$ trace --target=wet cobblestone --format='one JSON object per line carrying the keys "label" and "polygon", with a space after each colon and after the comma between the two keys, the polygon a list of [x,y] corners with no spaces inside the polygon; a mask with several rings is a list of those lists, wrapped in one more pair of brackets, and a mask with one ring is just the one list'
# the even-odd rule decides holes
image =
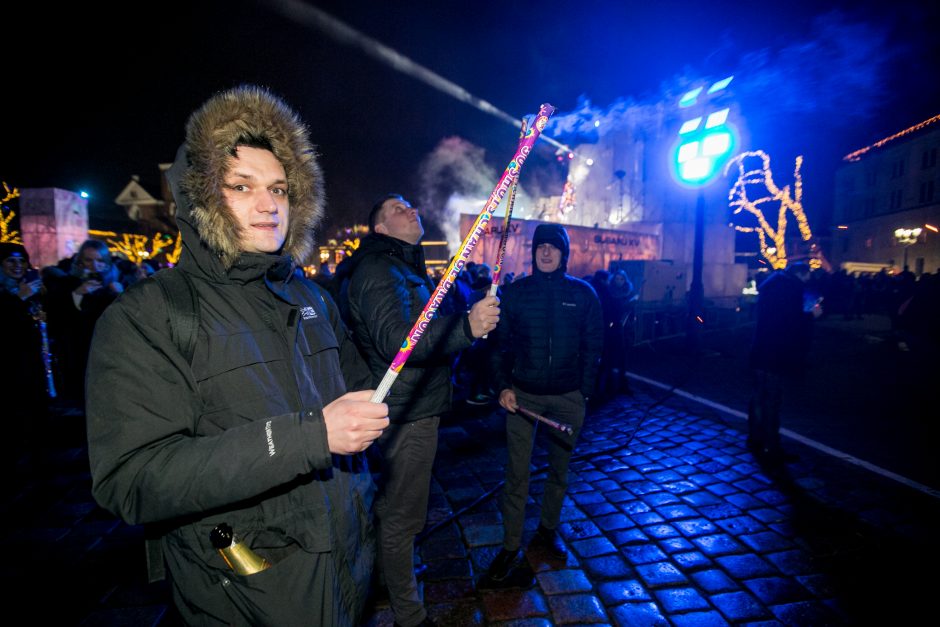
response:
{"label": "wet cobblestone", "polygon": [[[744,432],[701,416],[693,405],[665,403],[650,412],[637,410],[653,403],[642,391],[599,409],[588,424],[572,464],[571,484],[559,531],[570,553],[562,561],[549,558],[542,549],[526,549],[524,560],[536,575],[531,589],[482,590],[478,583],[503,540],[497,490],[480,500],[501,479],[505,456],[502,416],[498,413],[453,418],[460,424],[442,427],[434,477],[429,524],[442,523],[434,532],[417,540],[420,557],[428,566],[422,585],[430,616],[443,626],[547,627],[553,625],[670,625],[675,626],[848,624],[868,617],[865,603],[879,603],[871,617],[889,615],[901,601],[858,592],[871,554],[886,563],[885,542],[906,544],[916,537],[917,559],[937,564],[938,549],[930,534],[940,517],[930,501],[913,508],[911,494],[872,489],[840,490],[843,468],[805,452],[785,482],[766,474],[744,450]],[[90,574],[67,591],[57,624],[178,626],[166,584],[147,584],[143,579],[142,529],[122,524],[90,502],[88,473],[71,453],[62,475],[41,488],[28,489],[5,505],[8,521],[0,546],[14,566],[0,568],[5,583],[27,580],[39,566]],[[533,473],[532,498],[526,507],[526,541],[537,527],[544,474]],[[389,627],[393,621],[386,602],[370,606],[366,627]],[[538,442],[533,463],[537,472],[546,457]],[[490,443],[485,447],[461,446],[468,437]],[[642,425],[626,448],[622,447],[641,420]]]}

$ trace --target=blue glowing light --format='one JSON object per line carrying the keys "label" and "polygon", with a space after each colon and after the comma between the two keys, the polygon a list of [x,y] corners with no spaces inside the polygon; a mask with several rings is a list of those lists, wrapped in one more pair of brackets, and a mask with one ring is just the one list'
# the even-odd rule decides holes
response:
{"label": "blue glowing light", "polygon": [[731,145],[731,135],[726,132],[722,132],[706,136],[702,143],[702,155],[708,157],[719,157],[729,152]]}
{"label": "blue glowing light", "polygon": [[695,116],[682,122],[678,132],[678,142],[674,145],[673,160],[674,172],[680,183],[696,187],[706,185],[718,176],[725,162],[735,149],[737,141],[736,129],[729,123],[730,107],[725,106],[717,110],[709,111],[725,94],[716,95],[712,101],[711,96],[725,89],[731,82],[734,77],[730,76],[711,84],[706,94],[702,95],[703,87],[697,88],[686,93],[680,100],[679,108],[696,106],[686,114]]}
{"label": "blue glowing light", "polygon": [[709,178],[713,169],[713,161],[702,157],[698,157],[683,164],[680,169],[680,175],[683,180],[693,183],[703,181]]}
{"label": "blue glowing light", "polygon": [[696,130],[699,126],[703,117],[700,116],[684,122],[679,131],[679,134],[682,135],[689,133]]}
{"label": "blue glowing light", "polygon": [[718,81],[712,84],[708,89],[707,94],[713,94],[727,87],[733,79],[734,77],[733,75]]}
{"label": "blue glowing light", "polygon": [[695,104],[697,99],[703,88],[701,86],[690,91],[683,95],[679,102],[679,107],[684,108]]}
{"label": "blue glowing light", "polygon": [[90,195],[85,191],[80,191],[79,193],[80,197],[86,199],[90,197]]}
{"label": "blue glowing light", "polygon": [[677,163],[683,164],[698,156],[699,152],[699,141],[694,141],[692,142],[684,143],[679,147],[676,159]]}
{"label": "blue glowing light", "polygon": [[[705,124],[705,128],[710,129],[725,124],[729,114],[729,108],[725,108],[725,109],[709,114]],[[680,135],[682,132],[680,129]]]}

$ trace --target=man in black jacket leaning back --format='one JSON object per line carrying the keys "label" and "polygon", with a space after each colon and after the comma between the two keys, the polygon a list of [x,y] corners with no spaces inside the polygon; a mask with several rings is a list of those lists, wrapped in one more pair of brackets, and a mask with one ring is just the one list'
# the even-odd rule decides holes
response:
{"label": "man in black jacket leaning back", "polygon": [[[496,297],[487,297],[476,303],[468,312],[439,311],[427,328],[391,388],[387,400],[391,424],[376,443],[381,460],[376,505],[380,563],[397,626],[433,625],[419,596],[413,564],[414,538],[425,525],[432,467],[436,451],[440,416],[451,408],[451,363],[455,354],[495,328],[500,314]],[[418,210],[401,196],[393,193],[375,204],[369,215],[370,232],[337,273],[339,280],[349,282],[339,291],[348,301],[348,309],[355,340],[367,359],[374,387],[378,385],[435,288],[428,276],[421,241],[424,231]]]}

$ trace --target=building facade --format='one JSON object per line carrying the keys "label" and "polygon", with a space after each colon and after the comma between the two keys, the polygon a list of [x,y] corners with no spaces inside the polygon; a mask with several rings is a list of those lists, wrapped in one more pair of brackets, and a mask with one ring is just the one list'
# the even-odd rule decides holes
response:
{"label": "building facade", "polygon": [[940,267],[940,167],[937,156],[940,151],[940,114],[844,156],[845,164],[837,171],[834,201],[834,225],[830,254],[834,265],[850,271],[876,270],[883,268],[896,273],[906,268],[917,275],[937,272]]}

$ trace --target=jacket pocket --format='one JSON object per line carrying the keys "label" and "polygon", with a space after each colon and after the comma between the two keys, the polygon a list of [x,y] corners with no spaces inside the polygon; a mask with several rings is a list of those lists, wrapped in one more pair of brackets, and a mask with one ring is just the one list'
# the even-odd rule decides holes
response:
{"label": "jacket pocket", "polygon": [[281,561],[256,574],[244,576],[231,573],[221,579],[220,584],[238,614],[231,617],[232,624],[241,625],[283,627],[343,624],[348,622],[335,579],[335,567],[330,553],[312,553],[298,549]]}
{"label": "jacket pocket", "polygon": [[[193,368],[204,403],[202,414],[230,408],[251,407],[253,411],[262,411],[261,415],[271,415],[288,411],[274,411],[280,408],[256,401],[278,394],[287,379],[283,341],[276,333],[265,330],[256,330],[249,332],[223,336],[210,336],[203,348],[197,347]],[[236,412],[246,416],[252,414]]]}

